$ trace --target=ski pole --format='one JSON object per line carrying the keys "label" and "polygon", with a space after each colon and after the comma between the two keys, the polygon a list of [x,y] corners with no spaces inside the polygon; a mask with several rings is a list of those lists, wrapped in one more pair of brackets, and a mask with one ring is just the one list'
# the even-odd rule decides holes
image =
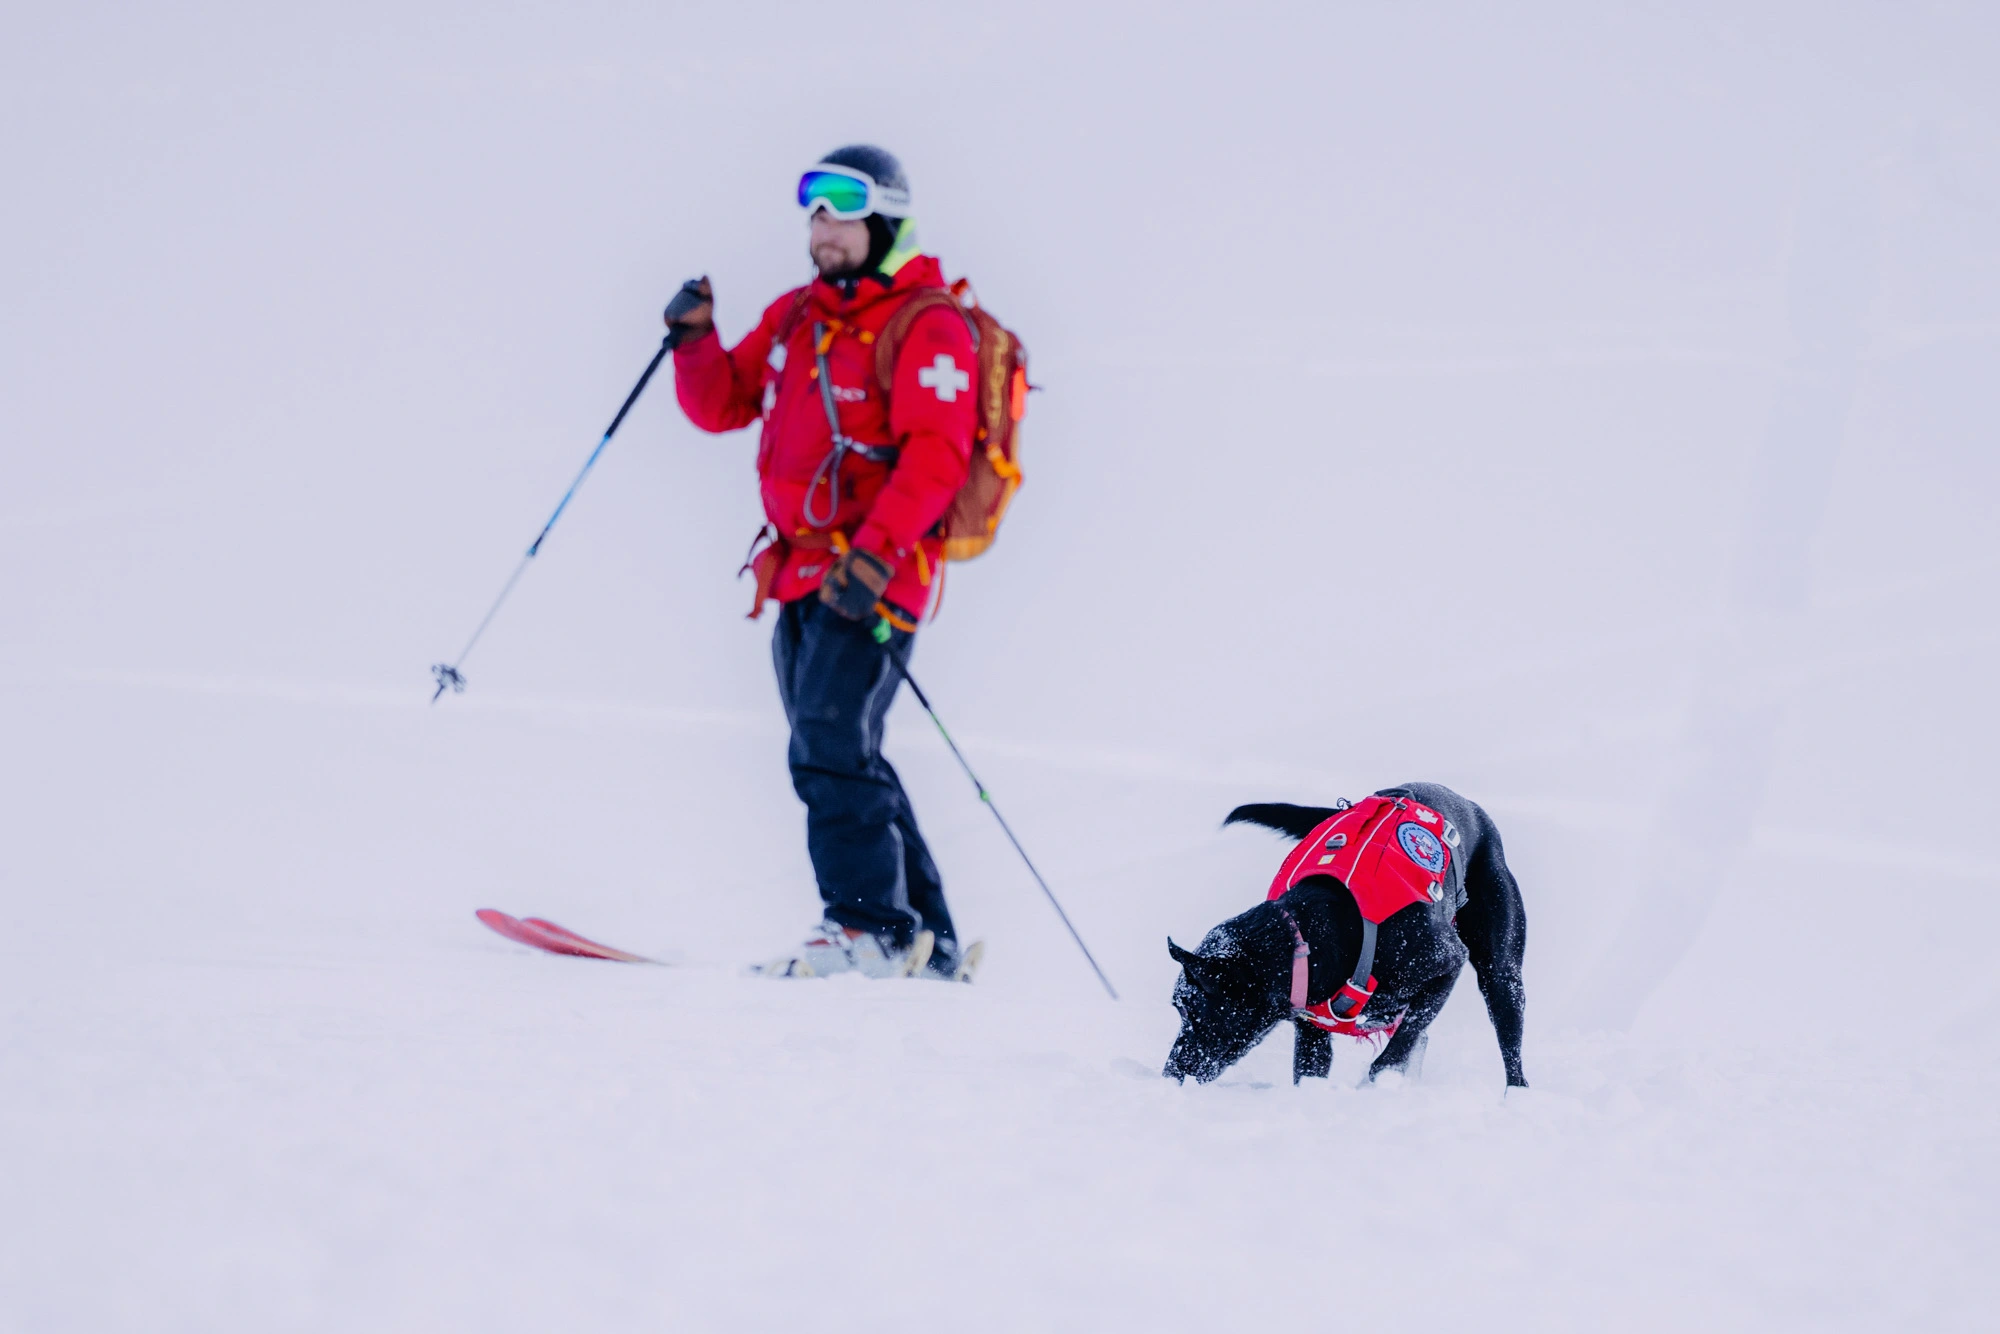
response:
{"label": "ski pole", "polygon": [[1005,820],[987,789],[970,766],[928,698],[909,671],[900,653],[887,644],[887,636],[879,632],[889,627],[885,620],[878,626],[878,635],[887,648],[889,659],[932,721],[953,755],[976,789],[979,798],[993,813],[1003,832],[1028,869],[1111,998],[1116,1002],[1118,994],[1048,885]]}
{"label": "ski pole", "polygon": [[635,385],[541,530],[517,565],[498,596],[454,662],[432,666],[437,685],[431,702],[435,704],[447,688],[461,694],[467,686],[460,668],[530,563],[536,556],[553,528],[666,355],[679,341],[681,329],[677,326],[671,328]]}

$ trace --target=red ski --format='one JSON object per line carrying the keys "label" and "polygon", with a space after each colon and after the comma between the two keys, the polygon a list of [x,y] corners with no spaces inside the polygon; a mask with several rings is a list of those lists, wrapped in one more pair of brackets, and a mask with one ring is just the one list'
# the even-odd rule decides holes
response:
{"label": "red ski", "polygon": [[481,923],[510,940],[555,954],[630,963],[653,963],[657,961],[591,940],[545,919],[537,918],[518,919],[498,909],[479,909],[475,915]]}
{"label": "red ski", "polygon": [[587,951],[590,957],[603,958],[612,961],[639,963],[658,963],[659,961],[597,942],[546,919],[537,918],[522,919],[523,924],[541,931],[550,936],[558,938],[573,949]]}

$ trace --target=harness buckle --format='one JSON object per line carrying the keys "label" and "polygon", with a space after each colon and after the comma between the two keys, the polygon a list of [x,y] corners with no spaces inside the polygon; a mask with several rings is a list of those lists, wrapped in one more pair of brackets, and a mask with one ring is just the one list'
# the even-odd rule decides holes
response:
{"label": "harness buckle", "polygon": [[1339,991],[1330,1002],[1330,1010],[1341,1019],[1349,1021],[1356,1019],[1371,999],[1377,987],[1376,979],[1370,974],[1365,989],[1359,987],[1351,980],[1343,983]]}

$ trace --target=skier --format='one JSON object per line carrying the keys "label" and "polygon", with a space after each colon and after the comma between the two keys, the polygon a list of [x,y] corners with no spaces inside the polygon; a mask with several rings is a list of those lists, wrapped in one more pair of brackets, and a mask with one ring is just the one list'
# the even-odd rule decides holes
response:
{"label": "skier", "polygon": [[[807,808],[807,843],[824,906],[823,919],[796,950],[760,971],[795,978],[854,970],[871,977],[967,978],[978,948],[961,953],[936,867],[896,772],[881,753],[885,715],[902,679],[887,654],[910,655],[916,628],[937,590],[943,545],[934,530],[967,476],[975,429],[973,337],[959,312],[938,303],[891,328],[897,313],[916,293],[945,287],[939,261],[918,251],[907,180],[896,157],[877,147],[853,144],[827,154],[799,181],[798,202],[807,214],[815,281],[774,301],[743,341],[726,350],[714,333],[712,288],[705,277],[685,283],[666,311],[681,337],[673,353],[678,401],[694,425],[716,434],[763,422],[757,464],[767,524],[747,568],[757,575],[753,620],[771,598],[780,603],[772,642],[778,687],[791,730],[788,758],[795,792]],[[877,355],[889,357],[887,402],[878,388]]]}

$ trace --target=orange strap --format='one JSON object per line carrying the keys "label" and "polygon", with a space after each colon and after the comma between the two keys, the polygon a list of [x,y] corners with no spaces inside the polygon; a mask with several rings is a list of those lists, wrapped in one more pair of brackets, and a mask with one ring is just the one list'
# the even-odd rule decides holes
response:
{"label": "orange strap", "polygon": [[934,622],[941,613],[945,591],[947,559],[944,549],[941,544],[937,569],[937,589],[931,601],[929,613],[930,619]]}
{"label": "orange strap", "polygon": [[987,460],[996,475],[1006,481],[1018,482],[1023,478],[1019,465],[1007,459],[997,442],[989,442],[986,451]]}
{"label": "orange strap", "polygon": [[913,633],[917,628],[916,624],[901,617],[892,609],[886,601],[878,601],[875,607],[876,611],[892,626],[901,631]]}
{"label": "orange strap", "polygon": [[834,338],[837,334],[851,332],[865,346],[875,343],[876,335],[868,330],[855,328],[838,319],[829,317],[823,324],[823,333],[816,349],[816,355],[824,355],[830,350]]}
{"label": "orange strap", "polygon": [[[916,624],[900,615],[890,607],[886,601],[878,601],[875,609],[890,625],[899,630],[912,633],[918,628]],[[838,554],[845,555],[851,548],[851,543],[845,535],[838,532],[829,534],[833,547]],[[925,569],[924,582],[928,582],[927,568],[923,565],[921,544],[919,546],[920,569]]]}

